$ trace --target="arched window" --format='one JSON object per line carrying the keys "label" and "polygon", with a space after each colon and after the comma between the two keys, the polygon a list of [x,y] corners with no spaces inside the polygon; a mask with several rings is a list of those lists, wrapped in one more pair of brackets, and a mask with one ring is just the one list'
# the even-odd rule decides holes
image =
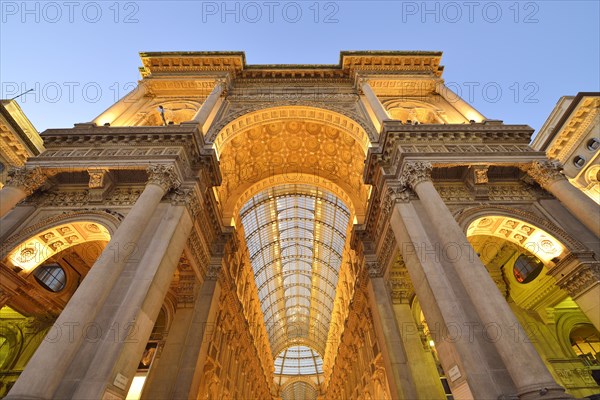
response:
{"label": "arched window", "polygon": [[43,265],[35,269],[34,276],[38,283],[47,290],[54,292],[58,292],[65,288],[66,282],[66,275],[64,270],[59,264],[55,263]]}
{"label": "arched window", "polygon": [[514,264],[513,273],[517,281],[524,284],[528,283],[532,281],[539,275],[542,270],[544,265],[543,262],[536,257],[532,255],[521,254],[517,259]]}
{"label": "arched window", "polygon": [[591,324],[577,324],[571,331],[569,336],[571,345],[575,354],[581,359],[586,366],[592,367],[591,372],[592,377],[599,386],[600,384],[600,362],[600,332]]}

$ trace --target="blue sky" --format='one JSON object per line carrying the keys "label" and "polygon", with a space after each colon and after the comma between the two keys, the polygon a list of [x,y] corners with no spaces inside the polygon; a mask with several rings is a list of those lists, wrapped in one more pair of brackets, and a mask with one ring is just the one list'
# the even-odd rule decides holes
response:
{"label": "blue sky", "polygon": [[538,130],[560,97],[581,91],[600,91],[600,1],[595,1],[305,1],[90,1],[22,2],[1,0],[0,5],[0,98],[10,98],[27,89],[35,90],[20,98],[19,103],[37,128],[71,127],[74,123],[90,121],[127,92],[139,78],[139,51],[243,50],[249,64],[288,63],[338,63],[340,50],[442,50],[445,81],[488,118],[503,120],[507,123],[525,123]]}

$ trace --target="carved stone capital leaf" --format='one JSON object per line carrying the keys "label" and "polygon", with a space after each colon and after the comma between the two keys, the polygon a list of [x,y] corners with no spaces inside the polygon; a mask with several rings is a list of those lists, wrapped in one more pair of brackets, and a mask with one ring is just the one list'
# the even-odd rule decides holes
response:
{"label": "carved stone capital leaf", "polygon": [[188,209],[193,219],[200,212],[201,206],[200,201],[196,195],[196,192],[191,188],[179,188],[174,190],[170,197],[171,203],[175,205],[185,205]]}
{"label": "carved stone capital leaf", "polygon": [[536,161],[531,164],[527,169],[526,167],[526,172],[541,186],[546,189],[554,182],[558,180],[565,179],[561,168],[559,163],[555,161]]}
{"label": "carved stone capital leaf", "polygon": [[169,191],[171,189],[177,189],[181,183],[179,179],[175,170],[174,166],[170,165],[162,164],[155,164],[148,166],[147,170],[148,176],[148,184],[152,183],[162,187],[165,191]]}
{"label": "carved stone capital leaf", "polygon": [[575,298],[586,292],[594,286],[600,284],[600,263],[596,262],[592,263],[583,263],[565,279],[559,282],[560,286],[567,291],[571,297]]}
{"label": "carved stone capital leaf", "polygon": [[421,182],[431,180],[432,165],[430,162],[422,161],[411,161],[404,164],[403,171],[401,176],[401,180],[407,185],[414,190],[417,185]]}
{"label": "carved stone capital leaf", "polygon": [[24,191],[29,196],[46,182],[47,176],[40,167],[30,168],[22,167],[24,168],[16,168],[9,172],[9,180],[6,186],[10,186],[18,188]]}

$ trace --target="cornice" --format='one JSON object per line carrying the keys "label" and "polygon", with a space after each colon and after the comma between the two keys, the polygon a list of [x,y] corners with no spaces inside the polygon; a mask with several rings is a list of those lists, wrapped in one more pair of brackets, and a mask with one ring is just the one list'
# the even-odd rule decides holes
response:
{"label": "cornice", "polygon": [[367,71],[383,73],[389,72],[402,74],[411,73],[428,72],[437,77],[442,76],[443,68],[440,64],[442,53],[425,51],[342,51],[340,55],[339,64],[296,64],[246,65],[245,52],[141,52],[140,56],[143,66],[139,68],[141,74],[143,78],[159,75],[172,74],[194,74],[210,72],[228,72],[235,76],[264,78],[269,77],[292,78],[319,77],[340,78],[352,76],[359,71]]}

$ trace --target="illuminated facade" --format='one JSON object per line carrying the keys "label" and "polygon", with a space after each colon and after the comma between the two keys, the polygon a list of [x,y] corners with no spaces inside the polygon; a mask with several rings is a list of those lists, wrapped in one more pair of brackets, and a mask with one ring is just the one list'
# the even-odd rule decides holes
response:
{"label": "illuminated facade", "polygon": [[0,194],[2,252],[0,273],[0,394],[8,399],[337,399],[558,399],[590,396],[600,392],[600,206],[569,183],[543,152],[529,147],[532,128],[488,120],[443,85],[440,52],[342,52],[339,65],[246,65],[243,52],[193,53],[143,53],[140,86],[92,121],[67,129],[49,129],[42,134],[45,150],[14,171]]}

